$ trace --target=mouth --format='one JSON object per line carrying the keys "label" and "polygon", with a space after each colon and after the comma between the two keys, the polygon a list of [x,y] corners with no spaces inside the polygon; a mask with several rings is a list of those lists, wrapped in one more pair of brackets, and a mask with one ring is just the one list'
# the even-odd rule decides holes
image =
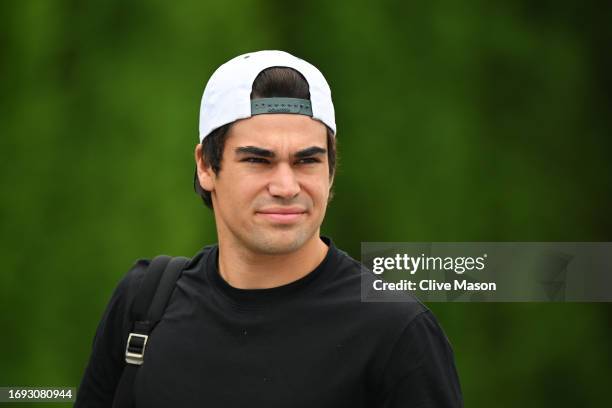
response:
{"label": "mouth", "polygon": [[306,215],[306,210],[299,208],[276,208],[272,209],[269,209],[258,211],[257,210],[256,215],[274,223],[287,224],[295,223],[296,222]]}

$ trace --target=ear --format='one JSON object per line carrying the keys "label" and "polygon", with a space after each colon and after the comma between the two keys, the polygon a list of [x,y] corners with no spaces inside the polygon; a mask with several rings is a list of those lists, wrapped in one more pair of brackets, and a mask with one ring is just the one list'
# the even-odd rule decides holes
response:
{"label": "ear", "polygon": [[214,191],[214,185],[215,175],[212,169],[212,167],[207,164],[202,154],[202,144],[197,144],[195,148],[195,158],[197,169],[197,175],[201,188],[210,192]]}

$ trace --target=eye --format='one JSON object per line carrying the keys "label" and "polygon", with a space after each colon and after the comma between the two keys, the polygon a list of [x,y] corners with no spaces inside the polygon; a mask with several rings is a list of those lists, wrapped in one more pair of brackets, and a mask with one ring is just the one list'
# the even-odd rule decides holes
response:
{"label": "eye", "polygon": [[249,157],[242,159],[241,162],[254,163],[269,163],[268,160],[262,158],[254,157]]}
{"label": "eye", "polygon": [[298,164],[309,164],[316,163],[320,162],[320,160],[316,158],[311,157],[309,158],[304,158],[297,161]]}

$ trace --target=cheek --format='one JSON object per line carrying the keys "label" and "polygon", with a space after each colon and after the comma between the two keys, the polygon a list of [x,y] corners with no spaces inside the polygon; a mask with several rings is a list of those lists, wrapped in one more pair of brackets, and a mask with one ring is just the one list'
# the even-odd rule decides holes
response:
{"label": "cheek", "polygon": [[304,188],[313,201],[313,202],[316,207],[325,207],[326,205],[329,193],[329,183],[323,183],[319,180],[308,184],[304,184]]}
{"label": "cheek", "polygon": [[260,178],[249,175],[231,174],[231,177],[226,177],[217,187],[218,197],[227,205],[235,210],[243,209],[243,208],[251,206],[254,199],[263,187]]}

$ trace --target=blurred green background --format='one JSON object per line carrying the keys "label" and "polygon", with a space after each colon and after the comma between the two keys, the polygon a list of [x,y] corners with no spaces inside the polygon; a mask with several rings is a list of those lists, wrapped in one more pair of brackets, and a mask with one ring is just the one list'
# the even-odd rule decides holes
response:
{"label": "blurred green background", "polygon": [[[612,125],[612,7],[610,2],[508,1],[236,1],[71,1],[31,0],[0,2],[0,181],[0,236],[2,271],[0,275],[0,385],[78,386],[88,358],[96,325],[115,285],[136,259],[164,253],[189,256],[216,240],[212,214],[192,191],[193,149],[196,143],[199,103],[205,83],[217,66],[238,54],[261,49],[284,49],[317,65],[331,84],[337,115],[340,164],[335,183],[335,194],[322,231],[357,259],[362,241],[612,241],[612,164],[610,160]],[[517,304],[431,304],[454,348],[466,407],[609,407],[612,378],[612,304]]]}

